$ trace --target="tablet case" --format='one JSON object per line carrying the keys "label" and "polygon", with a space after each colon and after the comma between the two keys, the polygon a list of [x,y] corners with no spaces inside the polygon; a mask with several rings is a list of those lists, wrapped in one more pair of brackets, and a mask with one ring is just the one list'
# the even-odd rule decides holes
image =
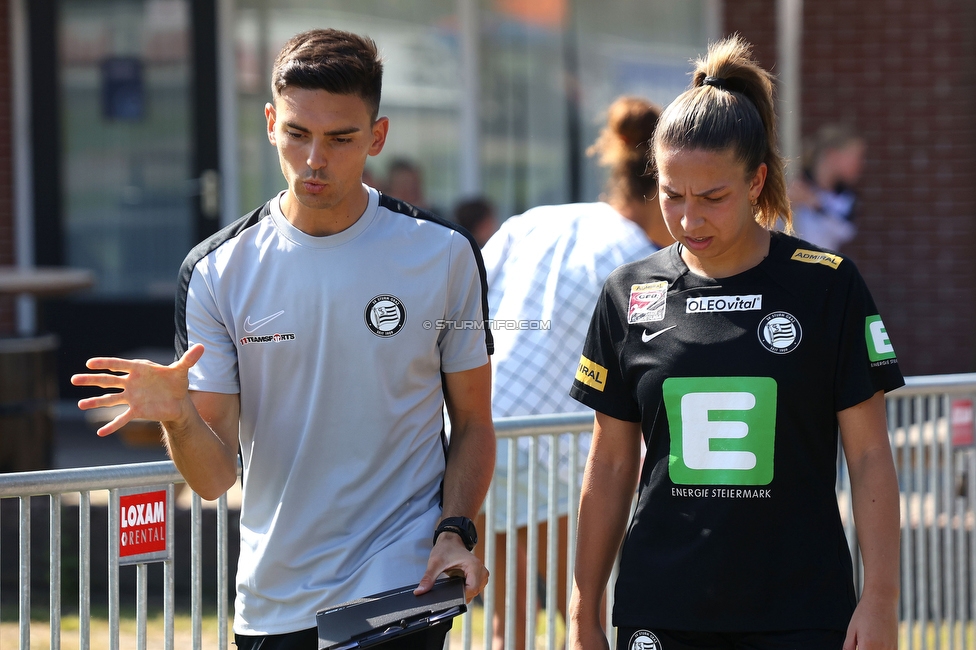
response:
{"label": "tablet case", "polygon": [[319,650],[350,650],[370,647],[397,637],[423,630],[437,623],[448,620],[466,611],[464,592],[464,577],[452,577],[437,580],[431,590],[419,597],[412,594],[417,585],[406,586],[339,605],[317,612],[316,617]]}

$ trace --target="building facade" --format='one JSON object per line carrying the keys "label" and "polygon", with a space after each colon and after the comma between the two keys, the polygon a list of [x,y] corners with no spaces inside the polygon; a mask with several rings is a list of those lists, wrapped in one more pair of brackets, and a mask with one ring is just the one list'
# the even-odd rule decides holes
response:
{"label": "building facade", "polygon": [[[869,144],[858,209],[859,236],[846,249],[871,286],[907,374],[972,371],[976,360],[971,324],[976,316],[976,140],[971,118],[976,112],[976,10],[968,0],[827,0],[804,3],[800,0],[614,0],[417,0],[393,3],[346,0],[0,0],[0,103],[0,237],[0,265],[68,266],[94,269],[98,283],[86,293],[16,306],[11,296],[0,296],[0,333],[24,333],[25,323],[60,335],[63,380],[90,356],[169,346],[173,337],[172,300],[179,263],[194,243],[283,188],[274,150],[266,140],[263,114],[272,57],[288,36],[312,26],[333,26],[373,36],[387,61],[382,112],[392,119],[386,151],[368,164],[372,181],[381,186],[393,161],[406,160],[419,167],[427,206],[448,217],[455,202],[478,194],[490,198],[503,218],[538,204],[597,199],[604,178],[584,151],[595,138],[606,106],[619,94],[639,94],[665,104],[688,85],[689,60],[703,53],[708,41],[737,30],[754,43],[760,60],[798,95],[788,115],[799,135],[809,134],[826,121],[848,122],[862,132]],[[783,17],[792,8],[800,39],[787,42]],[[786,69],[790,54],[799,58],[796,69]]]}
{"label": "building facade", "polygon": [[[976,254],[976,5],[968,0],[820,0],[802,3],[800,93],[801,131],[807,136],[826,122],[843,122],[853,125],[867,140],[866,158],[857,207],[858,236],[844,249],[861,269],[881,310],[905,373],[915,375],[976,371]],[[738,0],[725,4],[724,32],[738,31],[754,43],[762,63],[777,71],[777,2],[773,0]]]}

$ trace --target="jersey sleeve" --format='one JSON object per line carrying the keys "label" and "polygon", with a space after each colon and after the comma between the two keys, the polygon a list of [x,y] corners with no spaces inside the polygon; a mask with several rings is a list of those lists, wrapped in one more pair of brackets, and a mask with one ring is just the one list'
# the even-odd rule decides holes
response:
{"label": "jersey sleeve", "polygon": [[492,334],[487,319],[487,286],[484,267],[479,250],[469,240],[456,231],[453,237],[444,319],[456,325],[442,330],[438,339],[441,358],[441,368],[444,373],[460,372],[480,367],[488,363],[488,356],[493,350]]}
{"label": "jersey sleeve", "polygon": [[240,393],[236,345],[225,325],[216,301],[207,264],[208,258],[203,258],[194,268],[188,284],[185,305],[186,332],[188,347],[201,342],[206,350],[198,363],[189,370],[189,390],[231,394]]}
{"label": "jersey sleeve", "polygon": [[617,419],[634,422],[641,422],[640,406],[634,398],[634,391],[626,383],[621,365],[621,352],[627,325],[621,318],[621,313],[614,302],[610,288],[613,276],[607,281],[596,304],[570,391],[570,396],[588,407]]}
{"label": "jersey sleeve", "polygon": [[849,283],[845,304],[842,308],[844,315],[838,352],[837,371],[834,384],[836,411],[840,411],[865,401],[875,393],[882,390],[888,392],[905,384],[892,343],[868,288],[859,272],[854,267]]}

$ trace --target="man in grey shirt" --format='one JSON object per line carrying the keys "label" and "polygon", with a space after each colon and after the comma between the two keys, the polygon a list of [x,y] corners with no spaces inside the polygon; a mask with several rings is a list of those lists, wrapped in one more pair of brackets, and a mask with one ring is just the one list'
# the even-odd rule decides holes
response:
{"label": "man in grey shirt", "polygon": [[[440,573],[464,575],[468,600],[485,586],[488,571],[470,551],[478,537],[470,520],[477,513],[491,479],[495,447],[490,408],[490,353],[485,274],[478,247],[466,234],[423,210],[384,195],[360,183],[365,160],[383,150],[389,119],[378,116],[382,67],[372,40],[338,30],[315,30],[292,37],[277,57],[272,75],[273,101],[265,107],[269,140],[276,147],[288,189],[193,249],[181,268],[177,302],[177,361],[166,367],[146,361],[92,358],[87,368],[117,372],[75,375],[73,383],[122,391],[79,401],[81,409],[126,404],[129,409],[98,432],[107,436],[135,417],[161,421],[169,453],[190,486],[204,498],[215,499],[235,483],[238,453],[244,463],[241,539],[234,627],[239,648],[316,648],[315,612],[329,606],[407,584],[419,583],[417,593],[428,591]],[[447,628],[402,638],[404,648],[439,648]],[[453,421],[450,441],[444,436],[443,405]]]}

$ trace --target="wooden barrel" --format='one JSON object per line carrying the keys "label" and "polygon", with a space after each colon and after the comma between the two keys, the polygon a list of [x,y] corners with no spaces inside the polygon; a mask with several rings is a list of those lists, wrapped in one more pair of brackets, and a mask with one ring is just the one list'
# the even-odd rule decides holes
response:
{"label": "wooden barrel", "polygon": [[26,471],[52,468],[54,445],[54,409],[58,397],[57,374],[57,353],[59,342],[55,335],[30,337],[0,338],[0,472]]}

